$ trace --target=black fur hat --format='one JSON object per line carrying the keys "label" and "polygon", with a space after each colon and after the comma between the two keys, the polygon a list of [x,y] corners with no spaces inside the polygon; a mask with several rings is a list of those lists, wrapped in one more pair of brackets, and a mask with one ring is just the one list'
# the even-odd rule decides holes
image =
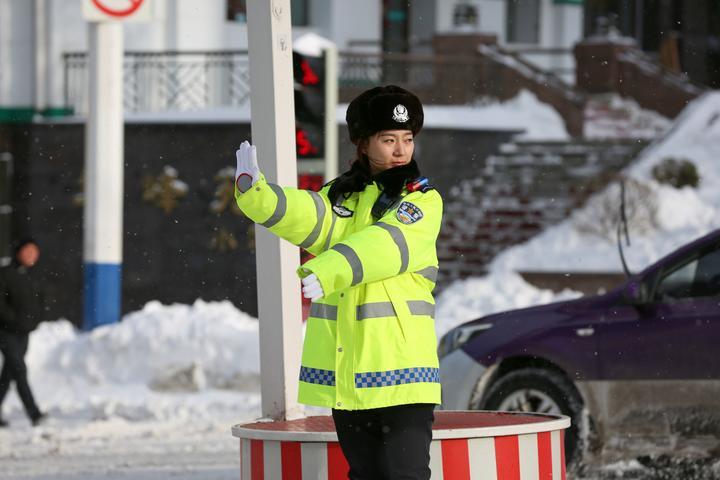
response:
{"label": "black fur hat", "polygon": [[411,130],[415,135],[422,129],[424,117],[422,104],[416,95],[400,87],[393,85],[372,88],[362,93],[352,100],[347,109],[346,120],[351,141],[355,144],[360,140],[368,137],[379,131],[386,130]]}

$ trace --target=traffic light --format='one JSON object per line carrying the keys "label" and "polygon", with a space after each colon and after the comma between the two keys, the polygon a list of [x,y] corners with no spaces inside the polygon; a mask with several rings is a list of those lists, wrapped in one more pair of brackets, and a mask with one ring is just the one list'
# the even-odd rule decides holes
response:
{"label": "traffic light", "polygon": [[326,111],[325,95],[325,56],[314,56],[303,54],[293,51],[293,72],[295,88],[294,93],[296,128],[296,150],[298,159],[320,159],[325,157],[325,142],[324,135]]}

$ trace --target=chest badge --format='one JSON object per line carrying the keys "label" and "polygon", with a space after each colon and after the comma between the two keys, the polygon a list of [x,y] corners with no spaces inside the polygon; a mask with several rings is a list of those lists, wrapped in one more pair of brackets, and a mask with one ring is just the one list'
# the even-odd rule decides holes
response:
{"label": "chest badge", "polygon": [[396,216],[399,221],[404,224],[408,225],[416,222],[422,219],[424,215],[420,208],[413,204],[409,202],[402,202],[397,210]]}
{"label": "chest badge", "polygon": [[334,205],[332,208],[336,215],[343,218],[347,218],[352,216],[354,212],[341,205]]}

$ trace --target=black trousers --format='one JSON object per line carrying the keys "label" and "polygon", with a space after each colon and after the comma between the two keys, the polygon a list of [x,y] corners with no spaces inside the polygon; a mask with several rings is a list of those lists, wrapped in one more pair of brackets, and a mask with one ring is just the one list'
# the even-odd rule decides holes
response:
{"label": "black trousers", "polygon": [[10,382],[14,380],[19,397],[23,404],[29,418],[33,420],[39,417],[41,414],[36,404],[27,379],[27,369],[24,358],[27,350],[29,334],[17,334],[2,331],[0,334],[0,350],[3,356],[3,367],[0,376],[0,406],[1,406],[10,386]]}
{"label": "black trousers", "polygon": [[349,480],[429,480],[431,475],[429,464],[430,458],[429,451],[432,438],[432,424],[434,420],[434,404],[410,404],[376,409],[350,411],[333,409],[332,414],[341,448],[349,464]]}

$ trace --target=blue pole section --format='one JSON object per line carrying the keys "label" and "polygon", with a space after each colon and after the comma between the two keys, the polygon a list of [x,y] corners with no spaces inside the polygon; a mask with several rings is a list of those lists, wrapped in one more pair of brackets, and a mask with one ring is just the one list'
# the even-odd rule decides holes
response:
{"label": "blue pole section", "polygon": [[85,263],[84,268],[84,329],[89,330],[98,326],[117,322],[121,313],[121,264],[103,264]]}
{"label": "blue pole section", "polygon": [[120,322],[121,290],[124,157],[123,151],[124,133],[122,90],[123,45],[122,26],[121,22],[90,22],[89,27],[89,88],[90,92],[85,137],[84,255],[84,309],[83,330],[90,330],[98,326]]}

